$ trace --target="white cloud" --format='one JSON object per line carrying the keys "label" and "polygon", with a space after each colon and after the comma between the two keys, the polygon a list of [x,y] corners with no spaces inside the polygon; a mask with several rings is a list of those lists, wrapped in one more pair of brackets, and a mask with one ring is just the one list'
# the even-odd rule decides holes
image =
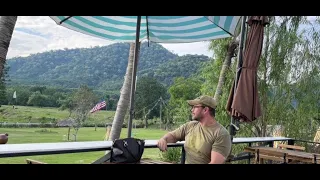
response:
{"label": "white cloud", "polygon": [[[27,56],[31,54],[44,52],[45,51],[61,49],[68,48],[81,48],[85,47],[87,48],[97,46],[103,46],[108,45],[114,43],[107,40],[94,37],[83,34],[66,28],[58,25],[48,16],[18,16],[18,18],[8,51],[7,58],[10,58],[20,56]],[[172,51],[178,55],[193,54],[203,54],[211,57],[213,53],[208,51],[208,42],[198,42],[194,43],[168,44],[161,44],[170,51]]]}
{"label": "white cloud", "polygon": [[175,53],[180,55],[189,54],[193,54],[206,55],[210,57],[212,57],[213,52],[209,52],[208,48],[209,46],[209,42],[194,42],[196,43],[191,43],[171,44],[160,44],[162,45],[166,48]]}

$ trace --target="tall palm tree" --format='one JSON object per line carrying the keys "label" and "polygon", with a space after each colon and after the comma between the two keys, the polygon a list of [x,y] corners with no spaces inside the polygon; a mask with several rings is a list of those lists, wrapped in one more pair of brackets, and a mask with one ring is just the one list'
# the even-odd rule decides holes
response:
{"label": "tall palm tree", "polygon": [[222,93],[222,88],[225,81],[226,73],[229,68],[231,64],[231,60],[234,56],[235,58],[235,51],[238,46],[239,42],[235,36],[230,43],[228,45],[227,53],[222,66],[222,70],[221,68],[218,84],[215,93],[214,98],[218,104],[221,95]]}
{"label": "tall palm tree", "polygon": [[8,50],[10,43],[13,31],[17,20],[17,16],[0,16],[0,79],[2,78],[3,74],[4,67]]}
{"label": "tall palm tree", "polygon": [[131,43],[130,46],[128,62],[126,73],[123,85],[120,92],[120,98],[118,102],[116,111],[112,125],[110,134],[109,139],[110,140],[114,140],[119,138],[120,136],[122,127],[124,120],[130,101],[130,94],[132,78],[132,74],[134,58],[135,47],[135,43]]}

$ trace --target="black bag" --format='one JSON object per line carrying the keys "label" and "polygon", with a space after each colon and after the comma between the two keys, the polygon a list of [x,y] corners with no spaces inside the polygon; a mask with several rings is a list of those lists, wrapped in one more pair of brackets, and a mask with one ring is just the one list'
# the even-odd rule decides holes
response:
{"label": "black bag", "polygon": [[118,139],[114,141],[113,140],[113,144],[111,150],[110,162],[119,163],[136,163],[140,162],[144,149],[145,141],[140,139],[132,138],[127,138],[123,139]]}

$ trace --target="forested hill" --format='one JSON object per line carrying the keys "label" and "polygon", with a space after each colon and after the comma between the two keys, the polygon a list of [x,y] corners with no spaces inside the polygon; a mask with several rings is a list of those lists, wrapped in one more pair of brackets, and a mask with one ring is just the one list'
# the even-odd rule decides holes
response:
{"label": "forested hill", "polygon": [[[95,89],[114,90],[118,90],[122,85],[128,61],[129,47],[129,43],[118,43],[107,46],[88,48],[82,48],[58,50],[35,54],[25,57],[18,57],[6,60],[9,67],[9,78],[12,84],[60,86],[67,88],[75,88],[82,84],[86,84]],[[199,69],[201,62],[205,62],[209,60],[208,56],[198,55],[191,55],[179,56],[172,53],[159,44],[154,43],[150,43],[148,48],[148,43],[141,43],[138,68],[138,76],[144,76],[155,77],[163,83],[169,85],[176,76],[188,77]]]}

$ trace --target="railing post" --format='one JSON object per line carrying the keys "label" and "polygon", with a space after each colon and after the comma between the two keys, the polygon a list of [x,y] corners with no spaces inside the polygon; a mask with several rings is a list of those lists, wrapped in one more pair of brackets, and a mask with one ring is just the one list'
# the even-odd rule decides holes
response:
{"label": "railing post", "polygon": [[[291,139],[292,140],[288,140],[288,145],[294,145],[295,140]],[[291,162],[293,160],[288,160],[288,162]],[[291,150],[290,147],[289,150]]]}
{"label": "railing post", "polygon": [[[272,141],[268,142],[269,147],[274,147],[274,142],[276,141]],[[272,164],[272,160],[268,160],[268,162],[267,160],[268,164]]]}
{"label": "railing post", "polygon": [[185,164],[185,151],[184,146],[182,146],[181,153],[181,163],[180,161],[181,164]]}
{"label": "railing post", "polygon": [[294,145],[294,140],[292,139],[290,140],[288,140],[288,145]]}
{"label": "railing post", "polygon": [[[251,157],[251,153],[249,151],[248,155],[249,153],[248,164],[250,164]],[[251,141],[249,144],[248,142],[248,146],[251,147],[252,145]]]}

